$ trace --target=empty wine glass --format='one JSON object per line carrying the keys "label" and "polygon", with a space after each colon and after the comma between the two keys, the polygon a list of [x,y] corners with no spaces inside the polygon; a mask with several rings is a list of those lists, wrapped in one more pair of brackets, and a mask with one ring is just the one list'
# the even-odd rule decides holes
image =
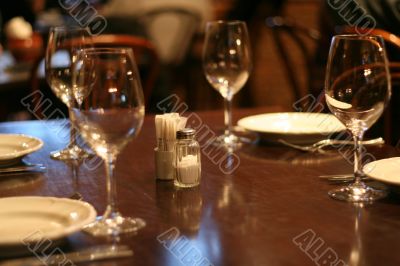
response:
{"label": "empty wine glass", "polygon": [[94,48],[82,50],[79,61],[76,65],[76,74],[74,78],[74,85],[81,87],[88,87],[89,94],[84,98],[80,107],[72,107],[72,116],[83,138],[97,154],[105,161],[106,171],[107,205],[105,213],[84,230],[94,235],[116,235],[128,232],[134,232],[145,226],[145,221],[139,218],[123,217],[118,211],[116,205],[117,192],[113,173],[117,156],[127,143],[137,136],[141,128],[145,112],[143,93],[138,72],[133,56],[132,50],[127,48]]}
{"label": "empty wine glass", "polygon": [[390,98],[391,94],[391,85],[387,59],[383,39],[378,36],[338,35],[333,38],[331,43],[326,73],[325,86],[325,95],[327,104],[330,110],[346,127],[351,133],[355,142],[354,153],[354,171],[355,181],[348,186],[329,191],[329,195],[333,198],[353,202],[369,202],[384,197],[387,192],[371,188],[360,180],[365,175],[362,171],[362,156],[363,150],[360,142],[363,138],[364,132],[374,124],[382,114],[386,105]]}
{"label": "empty wine glass", "polygon": [[[71,117],[71,107],[74,102],[74,95],[72,89],[72,74],[74,65],[76,61],[76,53],[84,47],[91,46],[91,39],[87,29],[76,27],[62,27],[52,27],[50,30],[45,58],[45,69],[47,82],[56,96],[67,106]],[[51,152],[51,158],[59,160],[68,160],[84,158],[91,155],[76,144],[76,130],[72,123],[70,126],[70,142],[68,146],[62,150]]]}
{"label": "empty wine glass", "polygon": [[239,138],[232,133],[232,117],[231,104],[233,96],[244,86],[248,79],[250,71],[252,66],[251,61],[250,43],[248,35],[248,31],[245,22],[239,21],[216,21],[212,22],[208,22],[206,26],[206,31],[205,44],[203,52],[203,69],[208,82],[221,94],[224,99],[224,121],[225,127],[224,134],[216,138],[216,144],[230,149],[229,150],[237,148],[240,144]]}

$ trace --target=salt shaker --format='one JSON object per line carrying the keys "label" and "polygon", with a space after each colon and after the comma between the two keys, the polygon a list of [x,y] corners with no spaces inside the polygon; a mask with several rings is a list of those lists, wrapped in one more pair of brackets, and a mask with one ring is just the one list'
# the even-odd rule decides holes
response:
{"label": "salt shaker", "polygon": [[176,141],[174,149],[175,150],[174,167],[174,182],[175,186],[184,188],[196,186],[200,184],[201,174],[201,168],[200,147],[199,143],[194,139],[196,131],[191,128],[185,128],[176,132],[176,137],[177,141]]}

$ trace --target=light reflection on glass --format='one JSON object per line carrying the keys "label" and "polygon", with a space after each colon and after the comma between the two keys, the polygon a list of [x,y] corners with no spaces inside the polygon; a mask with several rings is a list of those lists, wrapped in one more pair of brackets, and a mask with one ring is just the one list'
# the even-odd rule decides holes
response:
{"label": "light reflection on glass", "polygon": [[118,91],[117,88],[113,87],[111,88],[109,88],[108,91],[110,93],[114,93]]}
{"label": "light reflection on glass", "polygon": [[364,76],[367,77],[370,75],[371,75],[372,72],[371,69],[364,69]]}

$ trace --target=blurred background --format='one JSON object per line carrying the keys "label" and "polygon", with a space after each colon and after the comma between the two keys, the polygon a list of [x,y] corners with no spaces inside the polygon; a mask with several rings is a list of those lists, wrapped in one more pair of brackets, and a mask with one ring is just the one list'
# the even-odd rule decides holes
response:
{"label": "blurred background", "polygon": [[[150,71],[141,70],[145,90],[149,90],[148,112],[159,112],[155,106],[158,102],[172,94],[178,95],[181,101],[186,103],[192,111],[216,109],[221,109],[223,104],[222,98],[207,82],[203,74],[201,59],[204,36],[205,22],[210,20],[235,19],[246,21],[249,29],[253,55],[253,69],[249,80],[245,86],[234,98],[234,107],[247,107],[278,106],[287,111],[311,111],[323,88],[326,61],[329,48],[330,39],[333,34],[343,32],[346,26],[354,26],[357,18],[372,13],[377,25],[371,25],[390,31],[396,30],[387,13],[381,12],[385,7],[380,6],[374,1],[345,1],[348,5],[340,9],[331,7],[328,3],[341,1],[311,0],[251,0],[103,0],[49,1],[43,0],[15,0],[0,2],[2,51],[0,57],[0,121],[35,119],[36,115],[28,112],[26,107],[32,99],[28,96],[35,90],[43,90],[55,105],[65,109],[50,92],[45,81],[42,61],[49,27],[59,25],[84,25],[94,26],[97,20],[100,34],[133,35],[149,41],[158,60],[137,58],[140,67],[155,64],[156,75],[148,75]],[[396,117],[396,110],[390,110],[386,116],[389,122],[381,122],[376,125],[378,129],[386,128],[385,134],[391,134],[398,126],[387,117]],[[389,58],[396,59],[395,47],[389,47]],[[28,23],[31,27],[32,35],[25,29]],[[10,23],[15,17],[23,17],[16,22]]]}

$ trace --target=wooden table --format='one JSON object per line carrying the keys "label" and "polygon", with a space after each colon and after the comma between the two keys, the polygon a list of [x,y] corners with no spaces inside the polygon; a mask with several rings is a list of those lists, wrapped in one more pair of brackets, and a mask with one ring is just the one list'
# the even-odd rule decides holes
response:
{"label": "wooden table", "polygon": [[[327,194],[328,190],[337,186],[318,179],[320,174],[351,173],[352,166],[337,153],[327,156],[302,153],[288,148],[270,145],[258,146],[246,146],[236,153],[240,161],[238,168],[230,174],[224,174],[220,166],[227,171],[223,163],[214,163],[203,154],[202,161],[202,182],[200,188],[185,190],[175,190],[170,182],[156,182],[154,178],[153,149],[155,145],[153,117],[148,116],[139,137],[130,143],[119,157],[116,171],[119,206],[122,214],[141,217],[146,220],[147,226],[136,235],[123,236],[120,241],[130,246],[136,252],[132,258],[116,260],[111,265],[194,265],[193,260],[202,265],[306,265],[330,265],[322,263],[334,259],[341,265],[400,265],[400,254],[396,251],[400,244],[400,200],[397,193],[392,192],[388,198],[370,205],[362,207],[330,199]],[[49,160],[49,152],[62,147],[68,136],[68,129],[60,122],[27,121],[0,124],[0,132],[24,133],[39,137],[45,141],[43,149],[28,156],[27,161],[45,163],[49,169],[44,174],[24,175],[0,179],[0,196],[32,195],[66,197],[72,193],[71,168],[61,162]],[[79,173],[79,189],[86,201],[92,204],[101,214],[105,207],[105,181],[103,167],[92,170],[81,166]],[[61,249],[66,252],[110,240],[93,238],[83,233],[76,233],[68,238]],[[202,125],[207,125],[213,130],[220,128],[222,121],[222,111],[198,113]],[[367,149],[378,158],[395,156],[399,153],[389,145]],[[252,111],[235,111],[237,118],[248,114]],[[238,160],[230,162],[236,166]]]}

